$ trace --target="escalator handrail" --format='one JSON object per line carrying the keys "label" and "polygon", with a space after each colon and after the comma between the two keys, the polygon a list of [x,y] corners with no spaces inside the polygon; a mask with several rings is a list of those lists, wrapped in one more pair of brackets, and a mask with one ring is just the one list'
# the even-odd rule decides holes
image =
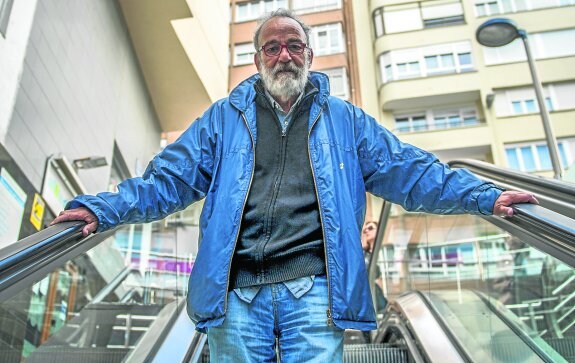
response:
{"label": "escalator handrail", "polygon": [[75,221],[60,223],[49,227],[8,246],[0,249],[0,300],[8,298],[25,286],[27,282],[33,282],[41,279],[48,270],[71,259],[92,248],[114,233],[115,229],[103,233],[93,234],[87,237],[82,237],[82,229],[86,224],[82,222]]}
{"label": "escalator handrail", "polygon": [[495,225],[521,238],[521,240],[566,264],[575,268],[575,219],[560,214],[539,205],[529,204],[518,204],[513,206],[515,213],[513,217],[509,218],[503,218],[492,215],[484,215],[482,218]]}
{"label": "escalator handrail", "polygon": [[469,159],[462,159],[448,162],[451,168],[465,168],[481,176],[485,176],[497,181],[506,182],[510,182],[517,186],[522,186],[532,192],[539,194],[543,194],[552,198],[563,201],[571,205],[575,204],[575,185],[561,180],[547,178],[497,166],[482,161]]}
{"label": "escalator handrail", "polygon": [[466,168],[477,174],[486,175],[503,180],[511,180],[523,183],[537,189],[542,189],[550,195],[557,195],[564,199],[570,203],[575,203],[575,195],[573,192],[575,189],[575,185],[561,180],[547,178],[540,176],[505,168],[500,167],[483,161],[470,159],[461,159],[448,162],[449,166],[453,168]]}
{"label": "escalator handrail", "polygon": [[46,247],[53,243],[57,243],[64,239],[75,238],[81,236],[81,230],[85,223],[83,222],[66,222],[51,226],[47,228],[5,247],[0,250],[0,273],[29,259],[36,254],[39,253]]}

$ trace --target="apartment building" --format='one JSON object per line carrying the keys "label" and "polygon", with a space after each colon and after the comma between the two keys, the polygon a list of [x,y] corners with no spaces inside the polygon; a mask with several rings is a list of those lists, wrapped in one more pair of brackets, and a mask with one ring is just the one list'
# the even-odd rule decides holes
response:
{"label": "apartment building", "polygon": [[[375,0],[369,2],[370,20],[376,69],[365,78],[376,77],[380,121],[405,141],[434,152],[443,161],[464,158],[478,159],[514,169],[549,176],[554,175],[523,42],[519,38],[504,47],[488,48],[480,45],[475,38],[477,28],[486,20],[495,17],[506,17],[516,22],[519,27],[526,30],[543,88],[543,92],[558,145],[561,162],[568,178],[572,176],[575,159],[575,75],[572,70],[575,66],[575,0],[431,0],[421,1]],[[367,18],[355,22],[368,22]]]}
{"label": "apartment building", "polygon": [[360,91],[357,87],[357,66],[355,46],[352,40],[354,36],[353,17],[351,2],[342,0],[266,0],[254,1],[234,0],[230,2],[231,10],[230,39],[230,59],[229,88],[232,89],[241,81],[257,71],[253,63],[253,57],[256,51],[252,40],[257,18],[266,13],[278,8],[292,9],[298,15],[312,28],[309,46],[314,49],[314,58],[311,70],[320,70],[330,76],[331,94],[359,104],[361,99]]}

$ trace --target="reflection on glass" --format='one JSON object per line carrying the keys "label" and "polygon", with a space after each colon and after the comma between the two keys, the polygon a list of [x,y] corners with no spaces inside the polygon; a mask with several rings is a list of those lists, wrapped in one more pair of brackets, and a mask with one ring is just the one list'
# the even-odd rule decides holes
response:
{"label": "reflection on glass", "polygon": [[125,227],[87,252],[55,269],[32,286],[23,288],[19,293],[7,300],[0,302],[0,361],[10,363],[25,360],[29,362],[54,361],[54,354],[63,361],[81,361],[86,354],[99,356],[100,361],[119,362],[136,347],[162,310],[172,307],[185,298],[188,276],[191,269],[191,261],[177,255],[175,229],[166,227],[164,222],[151,224]]}
{"label": "reflection on glass", "polygon": [[469,321],[478,318],[477,311],[465,297],[471,292],[483,296],[495,307],[500,306],[506,317],[506,326],[495,328],[493,311],[484,311],[478,316],[492,324],[464,324],[465,329],[477,330],[472,334],[488,336],[482,348],[497,354],[489,345],[494,336],[506,336],[507,342],[515,339],[510,327],[521,330],[541,349],[552,356],[564,356],[556,361],[575,361],[575,273],[574,269],[526,244],[518,238],[476,216],[442,216],[408,213],[397,208],[388,221],[378,258],[378,264],[384,275],[384,292],[389,301],[406,291],[415,290],[434,295],[451,294],[450,309],[457,312],[458,321]]}

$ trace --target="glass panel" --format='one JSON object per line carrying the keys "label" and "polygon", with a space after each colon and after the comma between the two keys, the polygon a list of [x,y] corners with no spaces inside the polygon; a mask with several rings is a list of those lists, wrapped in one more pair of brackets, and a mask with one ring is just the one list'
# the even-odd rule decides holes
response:
{"label": "glass panel", "polygon": [[432,70],[438,68],[439,66],[438,61],[438,57],[436,56],[426,56],[425,58],[426,66],[428,70]]}
{"label": "glass panel", "polygon": [[460,126],[461,120],[459,115],[451,115],[453,116],[449,116],[449,121],[450,127],[456,127]]}
{"label": "glass panel", "polygon": [[381,248],[377,255],[377,266],[383,273],[383,291],[389,302],[409,290],[421,291],[437,309],[441,319],[448,325],[474,361],[521,362],[537,362],[541,360],[521,338],[510,330],[510,326],[522,331],[526,340],[530,340],[555,362],[572,361],[572,347],[575,342],[575,317],[572,312],[575,308],[575,273],[574,269],[532,247],[516,236],[510,234],[479,217],[469,215],[447,216],[407,213],[395,205],[395,209],[388,220]]}
{"label": "glass panel", "polygon": [[479,122],[475,116],[464,117],[464,122],[463,122],[465,126],[471,125],[475,125],[479,123]]}
{"label": "glass panel", "polygon": [[525,106],[526,110],[528,113],[532,113],[537,112],[537,107],[536,109],[535,101],[533,100],[525,100]]}
{"label": "glass panel", "polygon": [[413,4],[410,4],[394,6],[388,6],[384,7],[384,20],[385,34],[407,31],[411,30],[422,29],[423,25],[419,9],[417,3]]}
{"label": "glass panel", "polygon": [[374,12],[374,19],[375,33],[376,37],[382,36],[384,34],[383,27],[383,21],[382,8],[378,9]]}
{"label": "glass panel", "polygon": [[396,128],[398,132],[409,132],[410,130],[409,120],[406,118],[398,118],[395,120],[396,126]]}
{"label": "glass panel", "polygon": [[540,164],[540,169],[543,170],[551,170],[552,168],[551,160],[549,152],[547,145],[537,145],[536,147],[539,160]]}
{"label": "glass panel", "polygon": [[442,54],[441,57],[441,62],[443,67],[446,68],[454,68],[454,61],[453,54]]}
{"label": "glass panel", "polygon": [[536,166],[534,157],[533,152],[531,146],[526,146],[520,148],[521,155],[523,160],[523,170],[528,171],[532,171],[536,170]]}
{"label": "glass panel", "polygon": [[565,147],[563,142],[559,142],[558,145],[559,154],[560,162],[562,163],[563,167],[565,167],[569,165],[566,153]]}
{"label": "glass panel", "polygon": [[471,54],[469,53],[459,53],[458,56],[460,66],[467,66],[472,64],[471,58]]}
{"label": "glass panel", "polygon": [[414,132],[415,131],[421,131],[429,129],[426,121],[425,116],[419,116],[417,117],[413,117],[412,122]]}
{"label": "glass panel", "polygon": [[521,169],[519,161],[517,154],[517,150],[514,148],[510,149],[506,149],[507,163],[508,167],[516,170],[520,170]]}
{"label": "glass panel", "polygon": [[[38,282],[23,288],[7,300],[0,301],[0,311],[2,350],[0,354],[2,362],[39,361],[77,361],[80,356],[98,357],[98,361],[113,362],[120,361],[137,346],[160,312],[185,299],[188,278],[193,262],[187,258],[179,258],[176,254],[176,232],[163,222],[151,224],[124,227],[95,247],[55,268]],[[91,238],[102,238],[97,235]]]}
{"label": "glass panel", "polygon": [[514,114],[519,114],[523,113],[522,103],[519,101],[513,101],[512,104]]}
{"label": "glass panel", "polygon": [[437,117],[434,119],[435,123],[435,128],[438,129],[443,129],[448,127],[447,117]]}

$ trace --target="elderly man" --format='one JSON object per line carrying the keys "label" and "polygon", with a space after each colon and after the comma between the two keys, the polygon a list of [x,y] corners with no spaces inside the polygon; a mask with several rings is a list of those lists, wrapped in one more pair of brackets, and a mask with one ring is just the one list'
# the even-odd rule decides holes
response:
{"label": "elderly man", "polygon": [[400,141],[359,108],[329,95],[328,78],[319,72],[309,72],[314,52],[308,47],[310,29],[287,10],[279,10],[260,20],[254,38],[257,54],[253,57],[259,73],[242,82],[226,98],[215,103],[174,142],[152,160],[142,177],[129,179],[120,184],[118,193],[101,193],[95,196],[79,196],[70,202],[54,223],[71,220],[86,220],[85,234],[108,229],[123,223],[145,222],[162,218],[205,197],[200,221],[201,237],[198,254],[190,279],[188,312],[197,329],[207,332],[212,360],[218,362],[274,362],[278,354],[283,362],[333,362],[342,360],[343,329],[372,330],[376,326],[360,241],[367,191],[414,211],[512,215],[511,203],[536,202],[532,195],[516,192],[504,192],[493,184],[483,182],[465,170],[451,170],[430,154]]}

